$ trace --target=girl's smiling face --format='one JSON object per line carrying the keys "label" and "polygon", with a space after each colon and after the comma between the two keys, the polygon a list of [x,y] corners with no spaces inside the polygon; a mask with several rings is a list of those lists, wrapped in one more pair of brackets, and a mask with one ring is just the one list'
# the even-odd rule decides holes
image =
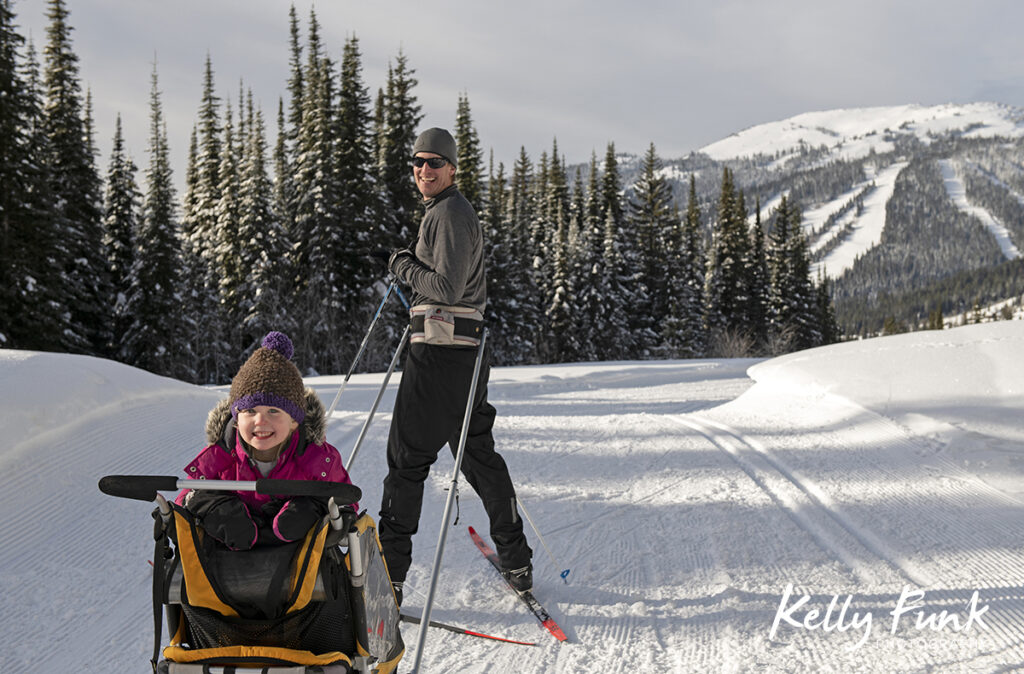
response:
{"label": "girl's smiling face", "polygon": [[237,417],[237,428],[242,438],[250,447],[262,453],[280,448],[290,437],[298,425],[287,412],[275,407],[261,405],[250,409],[239,410]]}

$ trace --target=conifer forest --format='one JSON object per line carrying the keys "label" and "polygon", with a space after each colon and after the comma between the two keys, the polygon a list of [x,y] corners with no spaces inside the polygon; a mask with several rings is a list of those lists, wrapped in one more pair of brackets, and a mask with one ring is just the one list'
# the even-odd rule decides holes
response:
{"label": "conifer forest", "polygon": [[[281,330],[293,337],[298,364],[305,372],[346,372],[388,285],[386,271],[367,254],[371,249],[408,247],[413,243],[422,211],[410,172],[411,149],[422,119],[415,65],[399,50],[376,92],[363,78],[359,39],[353,35],[342,45],[323,45],[315,12],[300,18],[293,7],[281,20],[290,48],[289,73],[275,110],[260,110],[243,84],[230,92],[216,80],[215,64],[207,56],[191,137],[168,139],[157,63],[148,95],[148,143],[144,161],[126,154],[119,117],[109,157],[97,156],[91,95],[84,88],[71,38],[72,18],[64,0],[49,1],[45,42],[41,50],[20,33],[12,0],[0,0],[0,286],[0,347],[97,355],[189,382],[224,384],[268,330]],[[457,185],[476,208],[485,234],[489,303],[486,315],[495,365],[630,359],[771,355],[839,340],[830,280],[813,275],[798,201],[785,199],[762,223],[759,196],[747,197],[728,166],[716,171],[715,196],[699,198],[693,174],[687,193],[671,186],[653,143],[626,183],[613,142],[587,165],[568,166],[556,142],[533,156],[524,148],[509,166],[494,158],[474,128],[468,93],[463,93],[450,127],[459,145]],[[393,300],[385,309],[359,369],[386,368],[408,316]],[[169,158],[171,142],[189,146],[181,194]]]}

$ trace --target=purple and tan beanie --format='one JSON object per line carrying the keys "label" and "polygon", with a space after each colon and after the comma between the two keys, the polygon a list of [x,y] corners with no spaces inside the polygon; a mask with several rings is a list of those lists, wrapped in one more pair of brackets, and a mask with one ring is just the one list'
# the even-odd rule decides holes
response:
{"label": "purple and tan beanie", "polygon": [[301,375],[296,366],[290,360],[294,351],[293,343],[284,333],[272,331],[263,338],[261,345],[240,368],[232,382],[230,390],[231,414],[236,419],[239,410],[250,409],[260,405],[276,407],[288,413],[296,422],[301,423],[305,416],[305,389]]}

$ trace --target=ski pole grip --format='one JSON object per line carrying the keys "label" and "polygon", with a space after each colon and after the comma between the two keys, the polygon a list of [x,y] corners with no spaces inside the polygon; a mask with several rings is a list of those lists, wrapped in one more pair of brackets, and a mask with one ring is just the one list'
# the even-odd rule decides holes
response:
{"label": "ski pole grip", "polygon": [[351,484],[336,482],[308,480],[287,480],[263,478],[256,480],[256,493],[266,495],[291,496],[307,496],[327,498],[334,497],[338,503],[354,503],[360,500],[362,496],[361,491],[357,486]]}
{"label": "ski pole grip", "polygon": [[178,478],[170,476],[112,475],[103,477],[99,481],[99,489],[104,493],[111,496],[146,501],[152,501],[156,499],[158,491],[173,491],[177,489]]}

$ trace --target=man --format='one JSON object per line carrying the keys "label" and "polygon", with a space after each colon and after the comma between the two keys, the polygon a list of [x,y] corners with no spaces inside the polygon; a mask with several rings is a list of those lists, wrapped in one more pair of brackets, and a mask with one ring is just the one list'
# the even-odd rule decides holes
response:
{"label": "man", "polygon": [[[431,127],[416,139],[413,150],[413,175],[426,209],[413,250],[397,250],[389,256],[388,268],[413,290],[412,338],[394,408],[387,449],[388,474],[385,480],[378,532],[398,599],[412,559],[411,537],[417,532],[426,477],[444,443],[456,454],[482,330],[482,315],[487,301],[481,226],[474,209],[454,184],[457,151],[455,140],[448,131]],[[487,401],[488,353],[484,354],[469,422],[462,472],[483,502],[505,576],[518,592],[532,590],[532,552],[526,541],[511,478],[503,458],[494,449],[492,430],[496,411]]]}

